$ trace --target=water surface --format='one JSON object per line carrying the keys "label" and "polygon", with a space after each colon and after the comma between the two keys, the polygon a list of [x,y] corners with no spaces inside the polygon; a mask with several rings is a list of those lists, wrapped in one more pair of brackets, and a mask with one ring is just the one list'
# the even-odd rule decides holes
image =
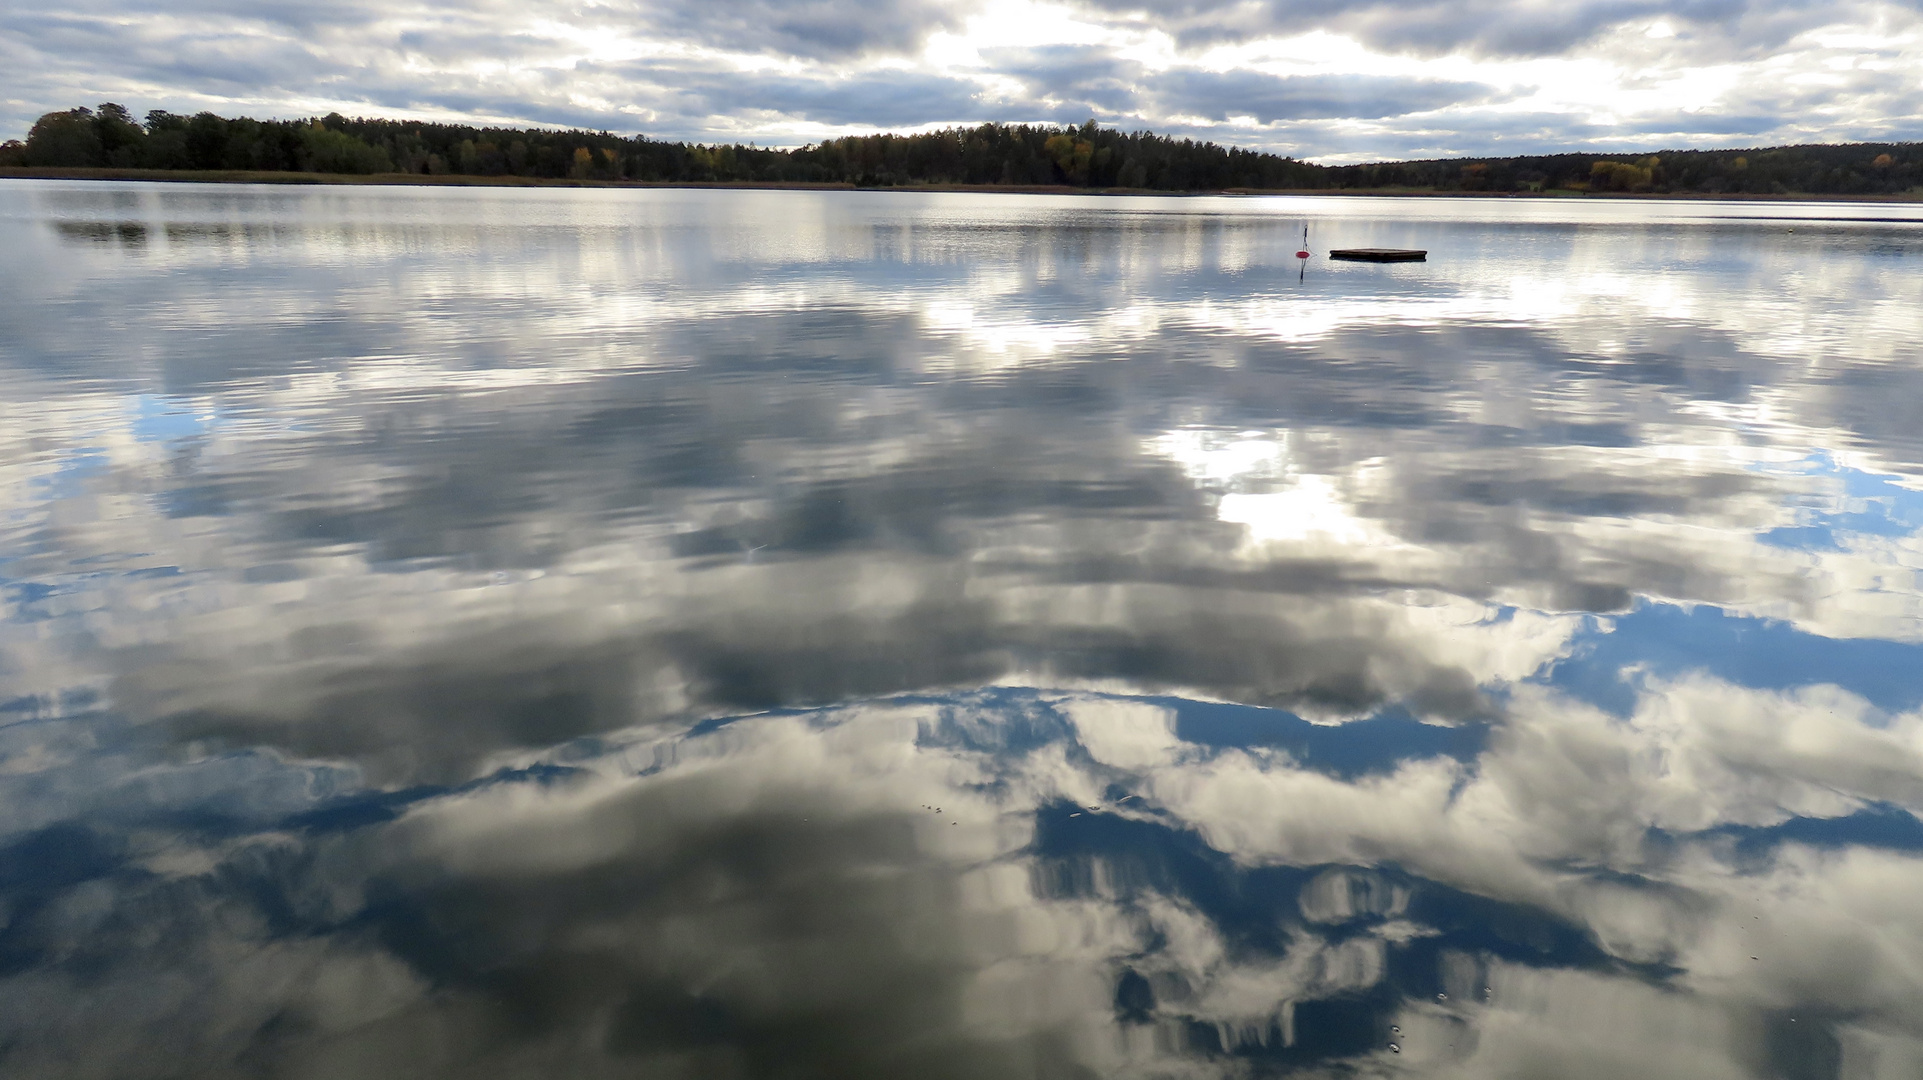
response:
{"label": "water surface", "polygon": [[[1923,1069],[1923,215],[1908,206],[1414,199],[1097,198],[859,193],[292,188],[11,181],[0,196],[0,1072],[19,1077],[1231,1077],[1254,1076],[1915,1078]],[[1429,262],[1388,266],[1295,259],[1306,226],[1311,247],[1420,246]]]}

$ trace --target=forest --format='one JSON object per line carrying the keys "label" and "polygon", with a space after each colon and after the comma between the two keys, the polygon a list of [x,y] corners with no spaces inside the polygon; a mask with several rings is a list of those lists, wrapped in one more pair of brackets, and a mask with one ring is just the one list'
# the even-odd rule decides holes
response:
{"label": "forest", "polygon": [[1172,191],[1275,190],[1390,190],[1655,194],[1862,195],[1923,193],[1923,143],[1867,143],[1610,155],[1583,153],[1322,166],[1284,156],[1153,134],[1103,128],[1090,121],[1078,127],[988,123],[924,133],[851,136],[789,149],[733,144],[692,144],[577,130],[499,128],[344,116],[297,120],[227,119],[209,112],[186,116],[155,110],[139,121],[117,103],[45,114],[24,139],[0,143],[0,166],[499,177],[608,182],[911,185],[1005,185]]}

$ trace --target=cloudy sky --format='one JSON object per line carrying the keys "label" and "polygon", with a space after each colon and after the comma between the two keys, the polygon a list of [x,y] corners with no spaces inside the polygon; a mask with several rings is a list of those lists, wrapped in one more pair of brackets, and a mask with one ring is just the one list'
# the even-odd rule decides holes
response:
{"label": "cloudy sky", "polygon": [[835,134],[989,121],[1098,122],[1195,135],[1327,160],[1594,146],[1617,148],[1752,145],[1797,141],[1917,138],[1923,133],[1923,4],[1916,0],[938,0],[266,0],[79,0],[66,4],[5,0],[0,18],[0,130],[19,135],[40,112],[84,102],[282,116],[342,112],[603,128],[663,137],[796,144]]}

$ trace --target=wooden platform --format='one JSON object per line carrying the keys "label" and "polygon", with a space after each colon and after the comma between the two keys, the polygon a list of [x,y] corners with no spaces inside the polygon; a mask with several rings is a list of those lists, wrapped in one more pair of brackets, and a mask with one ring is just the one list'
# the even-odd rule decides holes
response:
{"label": "wooden platform", "polygon": [[1426,250],[1367,248],[1359,249],[1338,249],[1329,252],[1329,257],[1333,259],[1378,262],[1426,261]]}

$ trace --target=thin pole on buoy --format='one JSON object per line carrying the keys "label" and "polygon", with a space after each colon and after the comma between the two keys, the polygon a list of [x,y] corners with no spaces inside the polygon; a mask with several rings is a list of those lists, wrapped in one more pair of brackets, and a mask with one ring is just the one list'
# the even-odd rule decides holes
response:
{"label": "thin pole on buoy", "polygon": [[1295,253],[1301,267],[1298,277],[1299,282],[1305,278],[1307,260],[1311,257],[1308,248],[1308,240],[1309,226],[1305,221],[1302,248]]}

